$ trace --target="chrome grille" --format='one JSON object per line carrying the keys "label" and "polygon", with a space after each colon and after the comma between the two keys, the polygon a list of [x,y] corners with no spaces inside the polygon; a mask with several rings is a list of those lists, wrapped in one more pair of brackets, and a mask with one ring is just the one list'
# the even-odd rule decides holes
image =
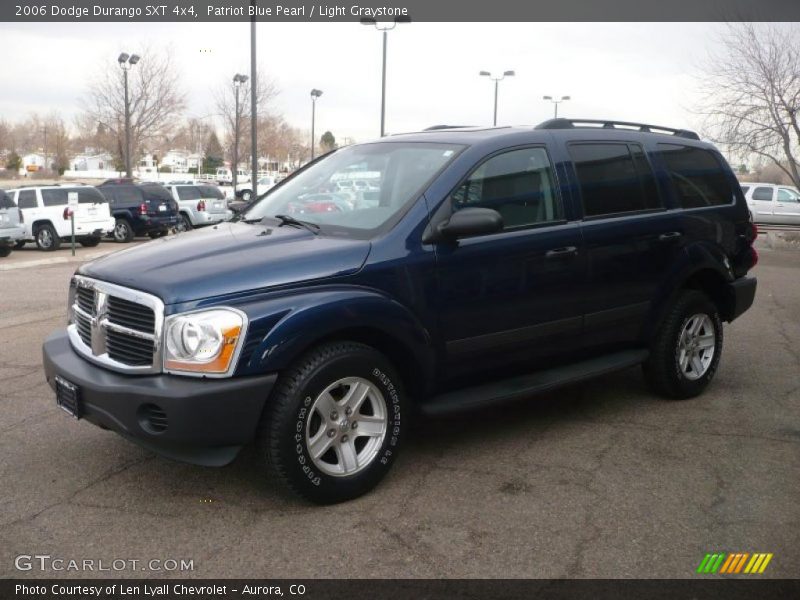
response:
{"label": "chrome grille", "polygon": [[109,329],[106,333],[106,344],[108,355],[113,359],[125,364],[140,366],[152,364],[154,349],[153,341],[144,339],[129,335]]}
{"label": "chrome grille", "polygon": [[76,296],[75,298],[78,305],[87,315],[94,316],[95,312],[95,295],[93,290],[83,287],[76,287]]}
{"label": "chrome grille", "polygon": [[76,287],[72,312],[73,318],[68,330],[73,347],[85,357],[104,366],[121,372],[146,374],[161,372],[161,353],[160,340],[164,317],[164,304],[155,296],[120,286],[76,275],[74,281]]}
{"label": "chrome grille", "polygon": [[125,300],[119,297],[109,296],[107,300],[107,304],[106,308],[108,321],[128,328],[153,334],[155,327],[155,316],[153,310],[146,306]]}
{"label": "chrome grille", "polygon": [[91,318],[75,311],[75,325],[76,323],[78,333],[81,339],[87,346],[91,347]]}

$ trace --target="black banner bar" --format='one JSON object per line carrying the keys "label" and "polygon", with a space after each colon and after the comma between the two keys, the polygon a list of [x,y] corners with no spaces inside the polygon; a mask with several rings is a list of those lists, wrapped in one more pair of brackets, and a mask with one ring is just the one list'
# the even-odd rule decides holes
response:
{"label": "black banner bar", "polygon": [[363,579],[341,580],[228,580],[125,580],[79,579],[48,580],[18,579],[0,581],[0,598],[19,600],[83,600],[89,598],[104,600],[224,600],[284,598],[302,600],[406,600],[517,600],[569,600],[587,598],[594,600],[718,600],[762,600],[800,598],[800,580],[778,580],[743,578],[713,579],[700,576],[690,580],[486,580],[369,580]]}
{"label": "black banner bar", "polygon": [[71,22],[90,21],[113,22],[201,22],[248,21],[254,16],[260,21],[268,22],[339,21],[344,22],[372,18],[380,21],[401,18],[425,22],[612,22],[617,21],[630,22],[653,21],[663,22],[778,21],[800,21],[800,0],[628,0],[494,0],[490,2],[473,0],[364,0],[308,2],[301,0],[257,0],[253,10],[250,0],[97,0],[43,0],[39,2],[27,0],[3,0],[0,4],[0,21],[17,22]]}

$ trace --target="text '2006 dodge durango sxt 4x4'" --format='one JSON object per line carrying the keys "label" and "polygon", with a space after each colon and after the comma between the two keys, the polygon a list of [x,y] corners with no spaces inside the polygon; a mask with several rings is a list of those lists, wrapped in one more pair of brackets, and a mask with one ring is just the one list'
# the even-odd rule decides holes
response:
{"label": "text '2006 dodge durango sxt 4x4'", "polygon": [[[110,255],[81,266],[72,281],[69,301],[70,325],[48,337],[43,347],[46,376],[62,409],[168,456],[204,465],[225,465],[251,440],[289,488],[315,502],[326,503],[354,498],[375,486],[397,458],[412,414],[442,414],[528,396],[539,391],[640,364],[653,390],[670,398],[689,398],[702,392],[716,373],[722,350],[724,321],[733,321],[753,304],[757,281],[746,274],[758,260],[752,244],[757,234],[739,185],[720,153],[689,131],[627,123],[555,119],[533,128],[438,128],[340,149],[319,158],[276,186],[235,220]],[[371,189],[342,191],[334,183],[352,171],[371,173]]]}

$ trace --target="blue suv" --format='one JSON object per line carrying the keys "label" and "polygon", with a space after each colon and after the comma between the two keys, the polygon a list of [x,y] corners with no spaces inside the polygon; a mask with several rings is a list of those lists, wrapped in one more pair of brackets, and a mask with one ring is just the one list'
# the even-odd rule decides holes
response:
{"label": "blue suv", "polygon": [[[736,178],[719,152],[692,132],[632,123],[555,119],[533,128],[441,128],[348,147],[321,157],[272,189],[236,220],[101,258],[80,267],[70,286],[68,327],[51,335],[44,344],[44,371],[62,409],[168,456],[204,465],[225,465],[251,440],[289,488],[315,502],[328,503],[357,497],[375,486],[396,460],[413,414],[444,414],[527,397],[537,392],[639,364],[654,391],[668,398],[689,398],[702,392],[716,373],[722,352],[723,326],[752,306],[757,280],[746,275],[758,258],[752,244],[757,234]],[[367,183],[359,188],[337,185],[355,178]]]}

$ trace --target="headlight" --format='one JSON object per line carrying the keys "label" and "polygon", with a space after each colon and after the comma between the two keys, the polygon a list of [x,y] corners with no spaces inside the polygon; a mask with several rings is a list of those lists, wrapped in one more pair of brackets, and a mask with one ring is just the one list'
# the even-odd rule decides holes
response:
{"label": "headlight", "polygon": [[246,316],[239,311],[227,308],[220,308],[170,316],[166,319],[164,329],[164,371],[219,375],[227,375],[234,368],[239,349],[244,339],[247,322]]}

